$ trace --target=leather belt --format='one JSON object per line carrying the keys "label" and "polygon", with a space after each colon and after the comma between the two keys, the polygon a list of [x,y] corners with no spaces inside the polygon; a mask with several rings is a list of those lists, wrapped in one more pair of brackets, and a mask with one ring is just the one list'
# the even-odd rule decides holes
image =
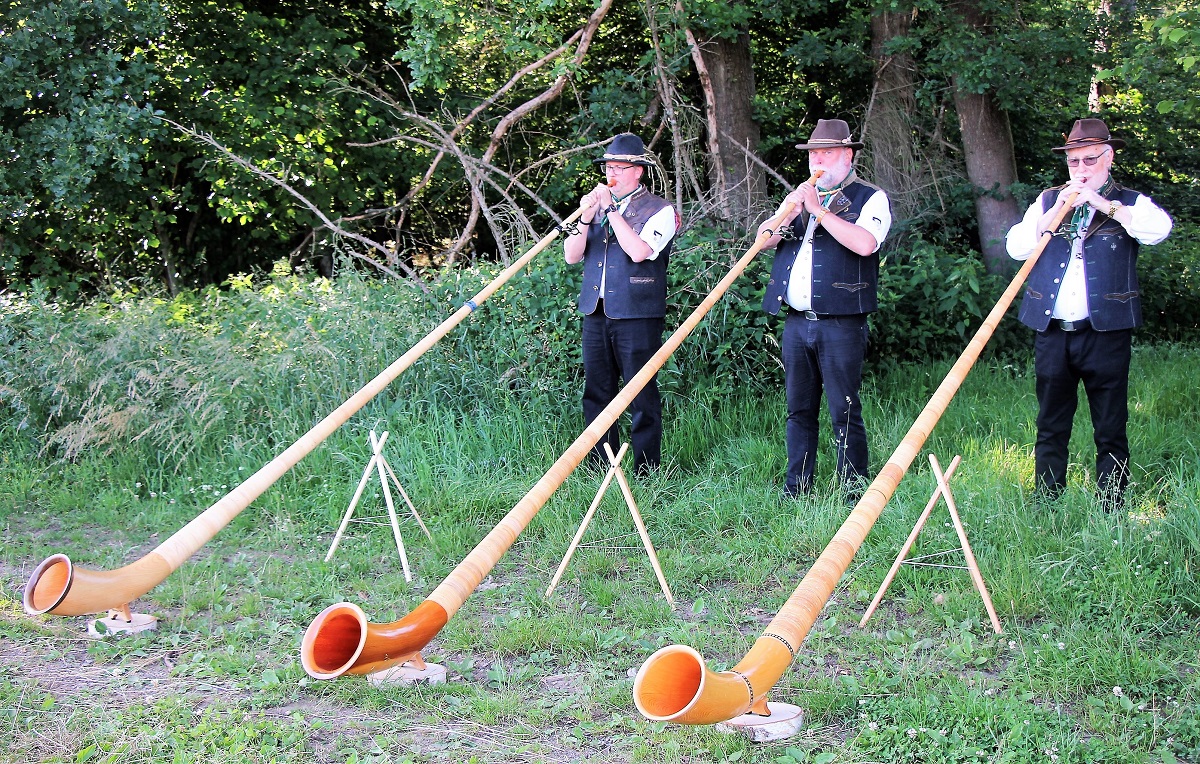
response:
{"label": "leather belt", "polygon": [[1052,319],[1053,324],[1065,332],[1074,332],[1092,328],[1090,318],[1085,318],[1079,320],[1069,321],[1058,319]]}

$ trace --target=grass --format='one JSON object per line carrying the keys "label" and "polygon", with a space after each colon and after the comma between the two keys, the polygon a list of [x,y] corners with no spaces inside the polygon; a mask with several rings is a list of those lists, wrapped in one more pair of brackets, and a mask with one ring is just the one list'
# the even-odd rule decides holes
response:
{"label": "grass", "polygon": [[[692,645],[719,671],[739,661],[843,521],[848,510],[829,485],[805,502],[780,501],[784,462],[781,391],[751,384],[729,398],[681,386],[684,373],[666,382],[666,469],[632,486],[678,606],[668,608],[615,484],[551,599],[543,594],[600,483],[601,472],[583,467],[570,476],[425,652],[450,674],[447,685],[378,688],[355,676],[321,683],[306,676],[298,661],[299,637],[321,608],[343,599],[361,605],[375,623],[395,620],[415,607],[530,488],[580,431],[577,367],[556,357],[488,356],[487,312],[439,346],[272,487],[134,607],[162,618],[158,632],[123,638],[85,639],[85,618],[29,617],[20,610],[21,589],[38,560],[61,551],[86,568],[113,569],[139,558],[286,447],[416,340],[439,310],[368,284],[275,283],[274,290],[220,292],[190,306],[146,299],[63,312],[25,304],[6,313],[0,364],[0,539],[0,761],[87,762],[778,762],[1200,762],[1200,575],[1200,396],[1194,384],[1200,349],[1176,346],[1138,346],[1131,392],[1134,481],[1127,513],[1104,514],[1091,494],[1090,426],[1083,406],[1075,427],[1069,491],[1053,508],[1030,501],[1035,404],[1028,361],[983,361],[969,377],[853,561],[771,698],[804,707],[806,728],[792,740],[755,744],[712,728],[647,722],[632,705],[632,672],[664,644]],[[951,486],[1005,632],[996,636],[965,570],[904,566],[866,629],[856,625],[933,490],[926,453],[964,460]],[[415,580],[405,583],[390,529],[354,524],[330,564],[322,560],[370,454],[369,429],[390,431],[386,454],[435,538],[429,542],[404,510],[399,516]],[[950,365],[898,364],[871,377],[864,395],[873,466],[882,466]],[[944,507],[936,509],[911,554],[937,553],[959,545]],[[383,513],[377,482],[363,494],[358,516]],[[827,477],[833,453],[822,452],[818,475]]]}

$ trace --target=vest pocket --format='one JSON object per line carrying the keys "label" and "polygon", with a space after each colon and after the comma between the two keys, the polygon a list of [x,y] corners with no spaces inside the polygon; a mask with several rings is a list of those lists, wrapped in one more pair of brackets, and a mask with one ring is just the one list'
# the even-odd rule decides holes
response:
{"label": "vest pocket", "polygon": [[868,288],[869,284],[866,282],[848,283],[840,282],[833,282],[831,286],[837,289],[844,289],[852,293]]}
{"label": "vest pocket", "polygon": [[1139,296],[1139,291],[1129,291],[1131,292],[1105,294],[1104,298],[1108,300],[1112,300],[1124,303],[1126,303]]}

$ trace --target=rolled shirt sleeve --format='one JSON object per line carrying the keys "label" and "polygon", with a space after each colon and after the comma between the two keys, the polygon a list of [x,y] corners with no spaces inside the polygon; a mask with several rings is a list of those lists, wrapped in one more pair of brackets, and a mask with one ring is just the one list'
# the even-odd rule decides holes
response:
{"label": "rolled shirt sleeve", "polygon": [[1042,204],[1040,196],[1027,209],[1021,221],[1012,227],[1006,235],[1006,248],[1009,255],[1014,260],[1023,261],[1029,258],[1038,243],[1037,224],[1042,214]]}
{"label": "rolled shirt sleeve", "polygon": [[873,251],[878,251],[890,230],[892,219],[889,200],[883,190],[878,190],[870,197],[864,205],[858,218],[854,223],[869,232],[875,239],[876,243]]}
{"label": "rolled shirt sleeve", "polygon": [[675,211],[672,206],[667,206],[654,214],[644,225],[638,235],[654,252],[646,259],[654,261],[675,235],[677,228]]}
{"label": "rolled shirt sleeve", "polygon": [[1134,204],[1130,207],[1132,218],[1130,224],[1125,227],[1126,231],[1142,245],[1155,245],[1164,240],[1172,230],[1173,222],[1169,215],[1146,196],[1139,194]]}

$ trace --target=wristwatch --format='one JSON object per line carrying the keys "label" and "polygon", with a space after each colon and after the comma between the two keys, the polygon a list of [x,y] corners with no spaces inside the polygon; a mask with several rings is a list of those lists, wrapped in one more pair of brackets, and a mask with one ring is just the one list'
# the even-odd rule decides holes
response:
{"label": "wristwatch", "polygon": [[1119,201],[1113,200],[1110,203],[1107,214],[1110,218],[1114,217],[1116,213],[1123,205]]}

